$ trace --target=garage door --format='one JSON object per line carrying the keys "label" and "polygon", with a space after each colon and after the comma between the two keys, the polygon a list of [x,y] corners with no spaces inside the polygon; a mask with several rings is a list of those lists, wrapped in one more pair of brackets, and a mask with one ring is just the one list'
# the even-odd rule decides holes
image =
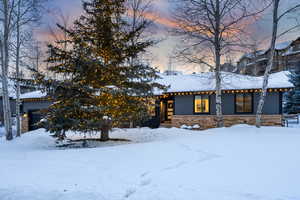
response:
{"label": "garage door", "polygon": [[40,110],[33,110],[29,111],[29,131],[35,130],[39,128],[40,127],[36,124],[43,118],[43,116]]}

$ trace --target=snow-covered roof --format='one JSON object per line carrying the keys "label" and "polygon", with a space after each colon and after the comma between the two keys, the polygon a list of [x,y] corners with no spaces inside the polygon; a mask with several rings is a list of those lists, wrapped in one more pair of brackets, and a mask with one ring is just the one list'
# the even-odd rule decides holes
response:
{"label": "snow-covered roof", "polygon": [[[215,73],[211,72],[205,72],[207,73],[193,74],[183,75],[171,76],[159,75],[162,77],[156,81],[159,83],[171,87],[165,92],[181,92],[204,91],[215,91]],[[226,72],[221,72],[222,81],[221,86],[222,84],[222,90],[247,89],[258,89],[262,87],[263,77],[257,77]],[[290,88],[294,86],[289,82],[288,73],[284,71],[276,73],[270,75],[268,88]],[[161,91],[158,91],[154,94],[160,94],[165,93]]]}
{"label": "snow-covered roof", "polygon": [[267,50],[259,50],[254,53],[254,52],[249,53],[245,53],[242,57],[241,60],[243,58],[247,58],[251,59],[257,56],[259,56],[265,54]]}
{"label": "snow-covered roof", "polygon": [[293,41],[286,41],[284,42],[278,43],[275,45],[275,49],[278,50],[282,50],[287,48],[291,45]]}
{"label": "snow-covered roof", "polygon": [[39,90],[37,91],[36,91],[25,93],[20,95],[20,99],[24,99],[37,98],[42,98],[47,96],[47,94]]}
{"label": "snow-covered roof", "polygon": [[[182,92],[205,91],[215,91],[215,72],[203,72],[205,73],[191,74],[169,75],[160,74],[159,76],[162,78],[156,80],[156,82],[162,84],[166,86],[171,86],[165,91],[155,91],[154,94],[157,95],[164,93],[177,92]],[[248,89],[258,89],[262,87],[263,77],[257,77],[226,72],[221,72],[222,82],[222,90]],[[290,73],[286,71],[280,72],[271,74],[269,78],[269,84],[268,88],[291,88],[294,86],[289,81],[288,74]],[[41,91],[35,91],[23,94],[19,97],[22,99],[39,98],[47,97],[47,94]]]}
{"label": "snow-covered roof", "polygon": [[283,54],[283,56],[287,56],[291,55],[298,54],[300,53],[300,50],[294,51],[293,50],[291,47],[287,52]]}

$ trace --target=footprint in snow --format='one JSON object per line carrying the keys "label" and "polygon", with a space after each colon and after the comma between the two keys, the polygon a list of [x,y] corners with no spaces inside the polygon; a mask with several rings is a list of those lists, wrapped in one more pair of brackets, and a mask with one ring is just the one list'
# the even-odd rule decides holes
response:
{"label": "footprint in snow", "polygon": [[140,184],[140,186],[146,186],[150,184],[152,180],[150,179],[144,179],[146,180],[142,180]]}
{"label": "footprint in snow", "polygon": [[140,176],[140,177],[144,177],[148,175],[150,172],[149,171],[142,173]]}
{"label": "footprint in snow", "polygon": [[175,169],[180,167],[186,164],[188,162],[182,161],[176,164],[162,169],[163,171]]}
{"label": "footprint in snow", "polygon": [[130,189],[127,189],[126,194],[125,192],[124,198],[128,198],[136,192],[136,189],[132,188],[128,188]]}
{"label": "footprint in snow", "polygon": [[203,162],[214,159],[221,157],[222,156],[214,155],[209,155],[203,158],[198,159],[196,162]]}

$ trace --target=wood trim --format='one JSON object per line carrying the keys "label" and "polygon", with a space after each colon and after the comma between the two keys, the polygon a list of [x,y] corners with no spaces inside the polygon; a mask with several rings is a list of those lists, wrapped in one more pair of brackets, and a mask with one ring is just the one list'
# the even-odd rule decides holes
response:
{"label": "wood trim", "polygon": [[46,101],[50,101],[50,98],[45,98],[47,97],[43,98],[31,98],[21,99],[22,102],[37,102]]}
{"label": "wood trim", "polygon": [[[160,95],[154,95],[157,96],[159,98],[168,98],[172,96],[178,96],[197,95],[203,95],[205,94],[210,95],[215,94],[215,90],[209,90],[207,91],[188,91],[168,92],[164,93]],[[249,89],[236,89],[222,90],[222,94],[229,93],[233,94],[238,93],[261,93],[262,90],[259,88],[253,88]],[[287,88],[268,88],[267,92],[286,92],[291,90],[292,88],[293,87],[289,87]]]}

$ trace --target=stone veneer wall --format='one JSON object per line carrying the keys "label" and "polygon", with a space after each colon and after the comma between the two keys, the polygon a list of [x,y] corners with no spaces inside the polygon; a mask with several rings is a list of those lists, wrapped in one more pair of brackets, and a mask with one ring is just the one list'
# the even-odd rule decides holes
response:
{"label": "stone veneer wall", "polygon": [[[173,127],[179,127],[184,124],[189,126],[196,125],[196,124],[200,125],[201,129],[215,128],[216,126],[216,116],[214,115],[174,115],[172,118],[171,123]],[[224,125],[227,127],[238,124],[244,124],[255,125],[255,115],[224,115]],[[282,116],[280,115],[263,115],[262,118],[262,125],[265,126],[281,126],[282,124]]]}
{"label": "stone veneer wall", "polygon": [[21,119],[21,133],[24,133],[29,131],[29,118],[27,114],[25,115],[23,115]]}

